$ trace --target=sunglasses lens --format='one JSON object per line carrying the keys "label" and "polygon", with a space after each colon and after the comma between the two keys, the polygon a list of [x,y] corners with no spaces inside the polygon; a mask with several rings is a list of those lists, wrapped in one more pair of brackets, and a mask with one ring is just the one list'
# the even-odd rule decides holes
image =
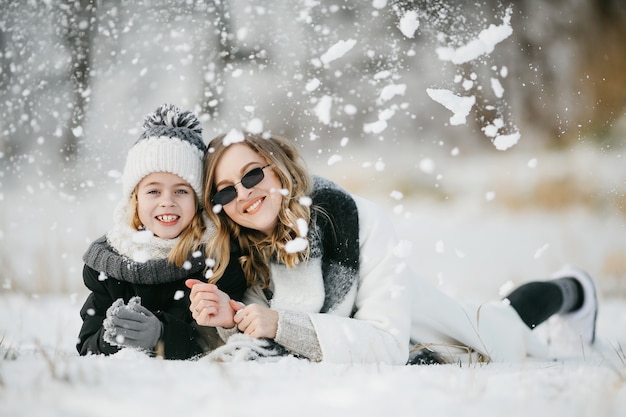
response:
{"label": "sunglasses lens", "polygon": [[263,168],[255,168],[247,173],[241,180],[241,184],[246,188],[251,188],[259,184],[264,178]]}
{"label": "sunglasses lens", "polygon": [[[211,201],[214,204],[218,204],[223,206],[229,203],[237,197],[237,189],[233,186],[229,186],[215,193]],[[249,189],[259,184],[264,178],[264,174],[263,170],[265,167],[261,168],[255,168],[250,171],[243,176],[241,180],[241,184],[246,188]]]}
{"label": "sunglasses lens", "polygon": [[237,194],[236,190],[233,186],[229,186],[219,191],[213,196],[212,201],[214,204],[225,205],[231,202],[235,198]]}

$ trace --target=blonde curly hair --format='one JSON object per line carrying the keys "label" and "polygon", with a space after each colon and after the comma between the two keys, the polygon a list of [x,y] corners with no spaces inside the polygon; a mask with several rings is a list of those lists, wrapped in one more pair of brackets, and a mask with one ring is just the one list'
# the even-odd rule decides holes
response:
{"label": "blonde curly hair", "polygon": [[296,220],[303,219],[309,224],[311,215],[309,205],[301,202],[310,192],[311,180],[304,162],[293,144],[285,138],[274,135],[261,135],[243,132],[243,141],[238,143],[244,144],[264,158],[279,178],[282,188],[286,190],[276,226],[271,234],[267,235],[258,231],[242,227],[230,219],[224,211],[220,210],[216,213],[211,199],[217,190],[215,186],[215,172],[220,159],[229,146],[224,143],[225,134],[216,137],[209,144],[205,162],[204,205],[207,213],[217,228],[217,233],[206,245],[207,257],[215,261],[211,282],[216,282],[223,274],[230,260],[231,239],[238,243],[242,254],[239,260],[248,284],[252,285],[259,284],[265,289],[269,284],[269,260],[273,260],[292,268],[309,257],[309,250],[293,253],[286,251],[286,243],[300,236]]}

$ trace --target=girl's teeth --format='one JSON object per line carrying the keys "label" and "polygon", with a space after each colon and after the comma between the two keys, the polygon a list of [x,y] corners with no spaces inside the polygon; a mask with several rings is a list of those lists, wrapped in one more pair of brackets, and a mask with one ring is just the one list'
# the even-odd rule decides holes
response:
{"label": "girl's teeth", "polygon": [[158,216],[157,218],[161,221],[165,222],[169,222],[173,221],[177,219],[177,216],[171,215],[168,215],[164,216]]}

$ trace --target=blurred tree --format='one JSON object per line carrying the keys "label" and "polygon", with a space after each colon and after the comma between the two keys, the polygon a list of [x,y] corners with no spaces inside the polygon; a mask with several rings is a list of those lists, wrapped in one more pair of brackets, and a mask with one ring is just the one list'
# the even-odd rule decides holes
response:
{"label": "blurred tree", "polygon": [[523,123],[528,124],[540,136],[549,139],[547,145],[564,146],[580,139],[603,140],[617,119],[625,116],[626,96],[626,4],[623,0],[594,0],[539,2],[532,0],[512,1],[518,11],[513,22],[514,36],[519,45],[518,64],[511,67],[518,85],[514,89],[521,100],[517,109]]}
{"label": "blurred tree", "polygon": [[584,44],[584,50],[579,61],[580,67],[580,80],[585,93],[590,96],[591,105],[588,109],[587,119],[580,121],[587,126],[583,132],[596,136],[600,140],[604,140],[612,128],[616,120],[626,117],[626,0],[592,0],[593,7],[588,22],[590,26],[589,31],[595,36],[588,36]]}
{"label": "blurred tree", "polygon": [[[0,91],[7,91],[9,87],[11,80],[10,61],[7,56],[7,38],[5,26],[0,24]],[[8,147],[9,141],[6,136],[8,136],[8,132],[0,130],[0,153],[4,155],[9,152]]]}
{"label": "blurred tree", "polygon": [[209,36],[208,42],[205,37],[198,39],[197,43],[202,63],[203,81],[202,92],[203,96],[200,100],[202,112],[208,114],[213,118],[218,117],[220,104],[226,99],[220,94],[223,90],[223,78],[226,65],[233,62],[255,59],[255,52],[240,45],[237,41],[230,10],[230,1],[216,1],[207,3],[204,13],[207,18],[204,25]]}
{"label": "blurred tree", "polygon": [[[527,143],[564,145],[582,137],[602,141],[625,111],[626,91],[626,2],[622,0],[541,0],[453,2],[440,0],[379,0],[367,2],[284,0],[265,2],[250,0],[158,0],[142,1],[50,0],[43,2],[0,1],[0,152],[14,164],[45,176],[44,164],[55,171],[59,156],[71,161],[87,136],[95,154],[126,143],[108,140],[113,132],[129,132],[156,101],[173,100],[211,116],[211,128],[240,126],[253,117],[263,120],[265,128],[291,136],[318,137],[330,148],[343,139],[425,140],[434,143],[479,143],[493,149],[480,129],[499,115],[519,126]],[[438,47],[462,47],[491,24],[502,24],[503,10],[511,6],[513,34],[491,53],[459,66],[437,59]],[[426,87],[451,89],[460,95],[476,95],[477,103],[465,126],[446,128],[449,112],[425,94]],[[402,35],[399,20],[409,11],[417,12],[420,25],[413,38]],[[321,56],[338,43],[353,40],[355,46],[334,61],[321,64]],[[380,134],[364,133],[364,125],[387,117],[388,127]],[[384,88],[406,86],[406,92],[387,101],[380,97]],[[501,81],[506,94],[502,99],[495,98],[489,83],[491,77]],[[330,112],[327,123],[321,120],[316,110]],[[467,90],[463,82],[478,77]],[[507,67],[508,77],[498,73]]]}
{"label": "blurred tree", "polygon": [[87,112],[87,105],[90,101],[91,87],[90,89],[92,52],[97,30],[97,9],[95,0],[63,0],[56,11],[59,15],[59,24],[58,29],[65,42],[65,46],[70,52],[70,59],[68,71],[72,90],[71,102],[69,106],[71,112],[68,121],[68,126],[64,133],[64,139],[60,149],[65,156],[70,159],[74,157],[77,151],[80,138],[83,133],[83,126]]}

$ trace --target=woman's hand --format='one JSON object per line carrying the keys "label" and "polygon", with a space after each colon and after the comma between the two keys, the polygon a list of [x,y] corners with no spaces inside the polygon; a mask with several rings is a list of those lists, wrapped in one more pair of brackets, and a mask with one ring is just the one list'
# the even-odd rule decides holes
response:
{"label": "woman's hand", "polygon": [[278,312],[267,307],[256,304],[251,304],[245,307],[238,303],[231,300],[231,308],[237,310],[234,316],[234,320],[239,330],[252,337],[259,338],[267,338],[274,339],[276,336],[279,316]]}
{"label": "woman's hand", "polygon": [[231,328],[236,324],[233,318],[235,311],[231,306],[231,301],[236,302],[230,299],[229,295],[218,289],[217,285],[205,283],[201,281],[193,279],[188,279],[185,283],[187,287],[191,289],[190,298],[191,303],[189,308],[193,317],[199,325],[204,326]]}

